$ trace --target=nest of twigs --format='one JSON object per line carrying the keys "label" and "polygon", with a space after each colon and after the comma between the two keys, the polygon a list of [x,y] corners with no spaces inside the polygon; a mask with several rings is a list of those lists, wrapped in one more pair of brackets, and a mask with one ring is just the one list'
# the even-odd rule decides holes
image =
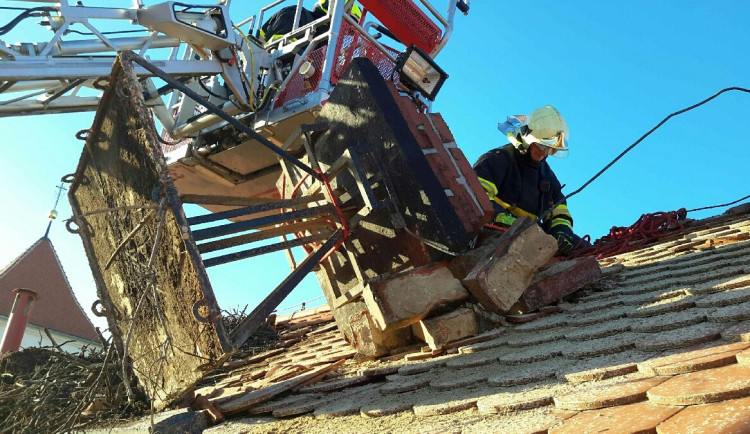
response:
{"label": "nest of twigs", "polygon": [[70,354],[53,347],[32,347],[17,352],[5,353],[0,360],[0,433],[29,432],[64,432],[79,429],[105,420],[109,422],[127,419],[144,413],[148,408],[146,401],[128,402],[120,374],[119,363],[108,350],[85,351],[78,354]]}
{"label": "nest of twigs", "polygon": [[[231,357],[232,360],[242,359],[274,348],[279,339],[278,332],[269,323],[263,323],[245,342]],[[225,329],[230,333],[249,315],[246,313],[247,305],[243,310],[235,309],[222,311],[222,318]]]}
{"label": "nest of twigs", "polygon": [[[139,393],[133,382],[130,387],[137,393],[129,401],[123,380],[121,360],[114,346],[110,345],[107,349],[85,350],[78,354],[67,353],[56,347],[32,347],[0,356],[0,434],[35,432],[51,433],[75,431],[92,426],[113,425],[150,413],[148,398]],[[235,360],[273,349],[278,339],[278,333],[269,324],[263,324],[233,356]],[[232,330],[247,316],[245,310],[224,311],[223,319],[227,330]]]}

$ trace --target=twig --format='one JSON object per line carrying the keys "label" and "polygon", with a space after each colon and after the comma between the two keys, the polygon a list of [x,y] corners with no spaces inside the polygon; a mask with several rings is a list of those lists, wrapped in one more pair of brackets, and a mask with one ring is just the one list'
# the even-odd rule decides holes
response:
{"label": "twig", "polygon": [[48,328],[44,327],[44,329],[43,329],[48,338],[51,342],[53,346],[54,347],[59,350],[61,350],[60,349],[55,340],[52,336]]}
{"label": "twig", "polygon": [[107,270],[117,255],[122,249],[126,244],[129,241],[134,237],[136,233],[140,231],[148,221],[149,221],[154,217],[156,213],[151,209],[141,220],[136,226],[121,242],[116,248],[111,255],[104,267],[105,270]]}

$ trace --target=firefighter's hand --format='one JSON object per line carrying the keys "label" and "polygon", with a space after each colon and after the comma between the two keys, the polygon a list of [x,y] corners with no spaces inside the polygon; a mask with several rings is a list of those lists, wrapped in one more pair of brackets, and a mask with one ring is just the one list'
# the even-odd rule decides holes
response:
{"label": "firefighter's hand", "polygon": [[574,234],[570,223],[566,220],[563,222],[557,222],[553,220],[552,227],[549,233],[557,240],[558,246],[558,253],[563,255],[568,254],[574,249]]}
{"label": "firefighter's hand", "polygon": [[514,223],[516,219],[517,218],[512,215],[505,212],[499,212],[494,218],[494,222],[497,224],[505,226],[510,226]]}

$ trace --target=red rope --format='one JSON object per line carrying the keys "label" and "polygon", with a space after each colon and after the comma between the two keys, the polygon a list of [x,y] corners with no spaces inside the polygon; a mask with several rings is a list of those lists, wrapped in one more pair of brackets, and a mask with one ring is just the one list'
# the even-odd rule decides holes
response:
{"label": "red rope", "polygon": [[591,247],[581,249],[570,257],[592,256],[601,259],[638,249],[643,246],[654,242],[666,236],[675,234],[685,228],[681,221],[686,218],[687,212],[685,207],[675,211],[644,214],[632,225],[628,227],[612,227],[609,233],[594,242]]}
{"label": "red rope", "polygon": [[507,232],[508,228],[507,227],[503,227],[496,225],[488,223],[483,226],[490,229],[498,230],[503,232]]}

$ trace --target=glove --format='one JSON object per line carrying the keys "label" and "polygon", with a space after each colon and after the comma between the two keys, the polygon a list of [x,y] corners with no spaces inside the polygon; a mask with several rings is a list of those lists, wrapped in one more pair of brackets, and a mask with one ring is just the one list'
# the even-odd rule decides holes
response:
{"label": "glove", "polygon": [[575,237],[572,228],[572,224],[567,218],[556,218],[552,220],[549,234],[553,236],[557,241],[558,245],[558,253],[563,255],[568,254],[575,248],[574,243]]}
{"label": "glove", "polygon": [[515,222],[516,218],[512,215],[506,212],[499,212],[494,218],[494,222],[501,225],[506,226],[510,226]]}

